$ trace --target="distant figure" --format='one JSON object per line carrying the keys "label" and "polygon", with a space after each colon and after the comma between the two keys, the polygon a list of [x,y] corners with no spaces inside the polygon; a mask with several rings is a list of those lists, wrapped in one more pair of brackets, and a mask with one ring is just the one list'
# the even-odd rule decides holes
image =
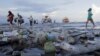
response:
{"label": "distant figure", "polygon": [[64,23],[69,23],[69,21],[68,17],[64,17],[63,22]]}
{"label": "distant figure", "polygon": [[18,18],[17,16],[18,22],[18,26],[20,27],[23,22],[24,24],[24,21],[23,17],[19,14],[17,14]]}
{"label": "distant figure", "polygon": [[56,23],[56,20],[54,20],[54,23]]}
{"label": "distant figure", "polygon": [[36,24],[38,24],[38,20],[36,20]]}
{"label": "distant figure", "polygon": [[7,21],[10,22],[10,25],[14,24],[13,23],[14,14],[10,11],[8,11],[8,16],[6,17],[8,17]]}
{"label": "distant figure", "polygon": [[42,19],[42,23],[52,23],[52,20],[48,17],[50,16],[46,16],[44,17],[46,18]]}
{"label": "distant figure", "polygon": [[36,20],[34,20],[34,24],[38,24],[38,21]]}
{"label": "distant figure", "polygon": [[31,26],[33,26],[33,17],[31,16],[27,19],[29,19],[30,25]]}
{"label": "distant figure", "polygon": [[95,27],[94,20],[93,22],[92,16],[93,16],[92,12],[92,8],[89,8],[88,11],[88,16],[86,24],[86,29],[87,27],[87,25],[89,21],[93,24],[93,27]]}

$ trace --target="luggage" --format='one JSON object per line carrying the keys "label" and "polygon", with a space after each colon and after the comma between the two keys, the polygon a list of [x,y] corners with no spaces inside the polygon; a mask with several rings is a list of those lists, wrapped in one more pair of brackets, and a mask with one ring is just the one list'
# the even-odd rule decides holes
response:
{"label": "luggage", "polygon": [[21,24],[24,23],[24,19],[20,19],[17,21]]}
{"label": "luggage", "polygon": [[55,52],[56,50],[55,45],[54,47],[53,42],[49,41],[50,42],[46,42],[44,45],[44,48],[45,52]]}
{"label": "luggage", "polygon": [[14,22],[18,22],[17,21],[18,18],[15,18],[14,21]]}

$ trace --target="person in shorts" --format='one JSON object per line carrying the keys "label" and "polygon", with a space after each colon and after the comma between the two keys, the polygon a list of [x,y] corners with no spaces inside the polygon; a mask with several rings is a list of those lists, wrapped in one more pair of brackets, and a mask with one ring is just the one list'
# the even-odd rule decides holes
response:
{"label": "person in shorts", "polygon": [[88,16],[86,24],[86,29],[87,27],[87,25],[89,21],[93,24],[93,27],[95,27],[95,26],[92,16],[93,16],[92,12],[92,8],[89,8],[88,11]]}

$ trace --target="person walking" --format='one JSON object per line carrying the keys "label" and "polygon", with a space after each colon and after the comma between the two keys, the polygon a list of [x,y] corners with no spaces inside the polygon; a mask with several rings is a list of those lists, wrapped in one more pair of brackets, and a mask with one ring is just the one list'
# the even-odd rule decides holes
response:
{"label": "person walking", "polygon": [[14,27],[12,27],[13,25],[14,14],[10,11],[8,11],[8,16],[7,17],[8,19],[7,20],[10,24],[11,29],[12,28]]}
{"label": "person walking", "polygon": [[87,25],[89,21],[93,24],[93,29],[95,26],[95,24],[92,17],[93,16],[92,12],[92,8],[89,8],[88,11],[88,16],[86,24],[86,29],[87,27]]}
{"label": "person walking", "polygon": [[27,19],[29,19],[30,25],[31,26],[33,26],[33,17],[31,16]]}
{"label": "person walking", "polygon": [[18,18],[18,27],[22,27],[21,26],[24,22],[24,21],[23,17],[19,14],[17,14]]}

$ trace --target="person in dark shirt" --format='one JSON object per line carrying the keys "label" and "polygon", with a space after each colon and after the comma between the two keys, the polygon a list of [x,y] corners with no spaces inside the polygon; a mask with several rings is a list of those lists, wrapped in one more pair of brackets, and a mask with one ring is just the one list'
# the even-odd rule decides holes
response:
{"label": "person in dark shirt", "polygon": [[7,21],[10,22],[11,26],[13,23],[14,14],[10,11],[8,11],[8,16],[6,17],[8,17]]}

